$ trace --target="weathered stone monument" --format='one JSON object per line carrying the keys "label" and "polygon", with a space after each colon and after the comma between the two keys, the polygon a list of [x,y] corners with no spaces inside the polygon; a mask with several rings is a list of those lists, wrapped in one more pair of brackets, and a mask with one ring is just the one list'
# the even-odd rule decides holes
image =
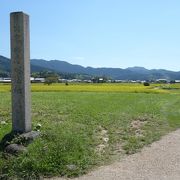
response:
{"label": "weathered stone monument", "polygon": [[12,131],[14,132],[23,133],[30,132],[31,130],[31,104],[30,81],[30,49],[29,26],[29,17],[28,15],[23,13],[24,12],[14,12],[10,14],[10,18],[11,44],[11,65],[12,71],[11,69],[12,87]]}
{"label": "weathered stone monument", "polygon": [[31,116],[31,107],[30,72],[30,48],[29,25],[29,16],[21,12],[14,12],[10,14],[11,48],[11,68],[12,90],[12,132],[4,136],[4,137],[0,143],[0,149],[2,149],[6,152],[11,154],[15,154],[26,151],[26,146],[34,140],[39,135],[39,131],[32,131]]}

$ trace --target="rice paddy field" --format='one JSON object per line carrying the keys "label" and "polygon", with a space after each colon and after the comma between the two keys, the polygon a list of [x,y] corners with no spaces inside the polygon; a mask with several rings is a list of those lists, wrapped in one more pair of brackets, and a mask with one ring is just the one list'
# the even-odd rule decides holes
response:
{"label": "rice paddy field", "polygon": [[[70,84],[67,86],[64,84],[54,84],[50,85],[38,84],[32,84],[32,117],[33,129],[36,130],[38,124],[41,124],[40,137],[27,147],[28,151],[17,156],[12,156],[0,151],[0,179],[39,179],[42,177],[62,176],[71,177],[79,176],[99,166],[111,163],[114,161],[119,160],[124,156],[135,153],[145,146],[159,139],[164,135],[180,127],[180,84],[152,84],[148,87],[141,84]],[[11,131],[11,97],[9,84],[0,84],[0,140],[6,134]]]}
{"label": "rice paddy field", "polygon": [[[42,83],[33,83],[31,87],[32,92],[123,92],[128,93],[126,92],[135,93],[167,93],[171,92],[169,91],[170,89],[172,94],[172,90],[179,90],[180,88],[180,84],[151,84],[151,86],[143,86],[142,84],[134,83],[101,83],[97,84],[77,83],[70,83],[68,86],[63,83],[59,83],[50,85],[45,85]],[[10,84],[6,84],[0,83],[0,92],[10,92],[11,90],[11,86]],[[177,91],[174,92],[177,93]]]}

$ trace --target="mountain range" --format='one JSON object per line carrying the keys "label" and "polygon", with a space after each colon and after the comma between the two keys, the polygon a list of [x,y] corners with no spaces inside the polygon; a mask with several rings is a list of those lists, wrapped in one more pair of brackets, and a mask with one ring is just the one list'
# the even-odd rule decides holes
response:
{"label": "mountain range", "polygon": [[[74,73],[87,75],[96,76],[104,76],[109,77],[113,79],[130,80],[147,80],[162,79],[166,79],[171,80],[180,79],[180,71],[176,72],[162,69],[155,69],[149,70],[143,67],[130,67],[125,69],[119,68],[101,68],[85,67],[78,65],[74,65],[64,61],[57,60],[53,60],[49,61],[41,59],[32,59],[31,62],[31,72],[49,71],[53,71],[57,73]],[[3,56],[0,56],[0,74],[1,74],[5,73],[10,74],[10,59],[7,58]]]}

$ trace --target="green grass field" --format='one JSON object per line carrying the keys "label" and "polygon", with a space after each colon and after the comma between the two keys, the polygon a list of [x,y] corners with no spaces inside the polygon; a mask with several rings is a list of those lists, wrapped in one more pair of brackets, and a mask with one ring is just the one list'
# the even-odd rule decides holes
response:
{"label": "green grass field", "polygon": [[[100,84],[102,85],[81,84],[77,85],[73,84],[66,86],[64,84],[46,85],[34,84],[32,87],[32,110],[33,130],[39,122],[42,126],[41,131],[41,136],[30,145],[28,147],[28,152],[17,156],[8,156],[0,151],[0,178],[13,178],[21,179],[26,178],[37,179],[42,176],[76,176],[81,175],[98,166],[110,163],[119,158],[127,154],[131,154],[137,152],[144,146],[157,140],[163,135],[180,127],[180,85],[151,85],[149,88],[139,84]],[[10,85],[6,85],[0,84],[0,122],[5,121],[6,123],[0,124],[0,139],[11,130],[11,104]]]}

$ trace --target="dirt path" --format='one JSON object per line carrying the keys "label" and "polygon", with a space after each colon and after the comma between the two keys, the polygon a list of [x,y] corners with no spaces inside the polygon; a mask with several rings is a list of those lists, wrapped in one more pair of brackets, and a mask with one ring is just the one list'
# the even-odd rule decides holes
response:
{"label": "dirt path", "polygon": [[[98,168],[97,170],[90,173],[81,177],[72,180],[180,180],[180,129],[176,131],[169,134],[165,136],[159,141],[154,143],[148,147],[146,147],[140,152],[129,156],[123,159],[119,162],[117,162],[111,165]],[[64,180],[61,178],[52,178],[55,180]]]}

